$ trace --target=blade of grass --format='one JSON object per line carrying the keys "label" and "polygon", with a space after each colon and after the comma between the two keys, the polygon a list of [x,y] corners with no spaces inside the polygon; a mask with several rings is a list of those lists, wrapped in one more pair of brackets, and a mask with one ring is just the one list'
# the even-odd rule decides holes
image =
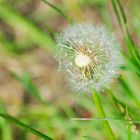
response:
{"label": "blade of grass", "polygon": [[[99,98],[98,93],[94,92],[92,98],[93,98],[93,102],[94,101],[98,111],[100,117],[105,118],[106,117],[102,106]],[[105,130],[107,134],[109,139],[111,140],[115,140],[115,137],[111,128],[107,120],[103,122],[105,129]]]}
{"label": "blade of grass", "polygon": [[45,140],[53,140],[53,139],[46,135],[33,128],[26,124],[20,121],[14,117],[10,115],[2,113],[0,113],[0,117],[1,117],[17,125],[30,132],[39,137],[44,139]]}
{"label": "blade of grass", "polygon": [[114,8],[114,11],[118,20],[120,26],[122,29],[121,17],[120,19],[119,13],[117,9],[117,6],[115,0],[111,0],[113,8]]}
{"label": "blade of grass", "polygon": [[42,47],[44,47],[52,51],[53,47],[52,47],[54,43],[53,41],[48,34],[44,32],[40,29],[33,23],[28,19],[21,15],[15,11],[11,9],[12,8],[5,4],[0,4],[0,19],[2,20],[13,27],[17,30],[17,29],[21,30],[21,29],[25,31],[29,39],[38,45]]}
{"label": "blade of grass", "polygon": [[131,140],[131,123],[133,123],[129,121],[130,119],[129,120],[129,116],[128,113],[129,115],[128,111],[128,107],[126,105],[126,119],[128,120],[127,123],[127,130],[128,140]]}
{"label": "blade of grass", "polygon": [[[0,118],[0,126],[2,134],[1,134],[0,138],[2,138],[2,140],[12,140],[12,130],[9,125],[7,121],[8,120],[6,120],[2,118]],[[1,113],[5,113],[6,112],[4,107],[2,103],[0,103],[0,111]]]}
{"label": "blade of grass", "polygon": [[131,113],[132,114],[136,116],[138,116],[138,114],[134,111],[135,110],[129,107],[131,106],[127,104],[122,102],[122,101],[119,100],[114,96],[112,91],[107,89],[107,92],[110,96],[114,102],[115,105],[118,109],[120,113],[121,117],[125,117],[126,113],[126,105],[128,108],[130,113],[128,114],[129,118],[133,118],[132,117]]}
{"label": "blade of grass", "polygon": [[[112,0],[112,5],[117,18],[120,26],[123,32],[123,33],[126,32],[126,38],[125,36],[127,44],[127,48],[129,52],[129,53],[134,60],[136,61],[140,68],[140,56],[138,52],[137,48],[132,38],[130,33],[129,32],[127,25],[127,21],[122,5],[120,1],[121,0]],[[123,29],[123,24],[124,26],[125,31]],[[118,4],[118,9],[117,7]],[[122,14],[119,14],[120,13]]]}
{"label": "blade of grass", "polygon": [[125,81],[125,80],[122,79],[124,78],[119,78],[119,81],[123,89],[127,94],[133,101],[139,109],[140,107],[140,101],[134,96],[132,91],[129,87]]}
{"label": "blade of grass", "polygon": [[72,22],[72,19],[71,19],[60,9],[46,0],[41,0],[48,5],[56,11],[63,17],[70,22]]}
{"label": "blade of grass", "polygon": [[127,130],[128,140],[131,140],[131,124],[128,122],[127,126]]}
{"label": "blade of grass", "polygon": [[[118,109],[122,117],[125,117],[126,107],[127,106],[129,110],[130,113],[128,114],[131,119],[132,117],[132,113],[134,116],[138,116],[138,112],[137,114],[136,111],[132,108],[131,107],[131,106],[125,103],[124,103],[116,98],[113,94],[112,91],[108,90],[107,89],[107,93],[109,93],[109,94],[113,100],[115,105]],[[123,109],[123,110],[122,111],[122,109]],[[137,119],[138,119],[138,118],[137,117]]]}
{"label": "blade of grass", "polygon": [[127,22],[127,20],[122,6],[120,0],[117,0],[117,3],[120,9],[120,11],[122,15],[123,22],[126,24]]}
{"label": "blade of grass", "polygon": [[127,45],[127,47],[129,51],[130,55],[131,53],[132,58],[134,58],[138,66],[140,67],[140,57],[139,53],[137,49],[137,47],[134,42],[128,30],[128,28],[126,29],[127,31],[127,36],[125,40]]}
{"label": "blade of grass", "polygon": [[138,65],[136,64],[138,63],[134,63],[136,62],[132,60],[134,59],[130,59],[126,54],[124,57],[124,58],[126,61],[127,67],[131,70],[137,73],[138,74],[140,74],[140,70]]}
{"label": "blade of grass", "polygon": [[19,77],[17,74],[13,73],[11,74],[18,80],[19,80],[27,92],[37,99],[39,101],[43,103],[44,103],[44,101],[41,96],[35,84],[34,84],[30,75],[26,73],[22,76],[24,77]]}
{"label": "blade of grass", "polygon": [[102,122],[107,121],[115,121],[128,122],[138,124],[140,124],[140,121],[138,120],[128,120],[121,118],[112,118],[106,117],[108,118],[104,117],[106,118],[102,117],[104,118],[99,117],[101,118],[73,118],[70,120],[75,121],[104,121]]}
{"label": "blade of grass", "polygon": [[106,89],[107,93],[109,94],[113,101],[113,102],[118,110],[120,114],[120,116],[124,116],[124,114],[121,109],[120,107],[124,108],[124,107],[117,99],[113,94],[111,90]]}

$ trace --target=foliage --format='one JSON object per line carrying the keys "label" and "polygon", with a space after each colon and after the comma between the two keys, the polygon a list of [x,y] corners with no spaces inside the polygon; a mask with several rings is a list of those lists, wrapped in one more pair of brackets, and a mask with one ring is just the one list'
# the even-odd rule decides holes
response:
{"label": "foliage", "polygon": [[[107,1],[105,0],[76,0],[78,1],[72,0],[71,1],[63,0],[60,2],[56,1],[50,2],[46,0],[39,1],[37,0],[0,0],[0,140],[39,140],[43,139],[70,140],[95,140],[110,139],[127,140],[140,140],[140,125],[140,98],[139,94],[140,88],[140,62],[139,47],[140,43],[139,39],[140,31],[139,27],[140,23],[139,6],[140,2],[138,0],[134,1],[130,0],[126,1],[114,0]],[[64,29],[65,25],[81,21],[79,22],[90,21],[99,24],[105,25],[109,30],[113,30],[119,41],[122,45],[122,53],[125,61],[123,66],[120,69],[120,76],[116,82],[112,84],[110,89],[105,89],[105,92],[101,94],[94,94],[93,98],[82,94],[78,95],[65,89],[65,82],[62,75],[58,74],[57,69],[57,60],[54,59],[55,45],[55,37],[57,33]],[[73,118],[88,118],[84,119],[71,119]]]}

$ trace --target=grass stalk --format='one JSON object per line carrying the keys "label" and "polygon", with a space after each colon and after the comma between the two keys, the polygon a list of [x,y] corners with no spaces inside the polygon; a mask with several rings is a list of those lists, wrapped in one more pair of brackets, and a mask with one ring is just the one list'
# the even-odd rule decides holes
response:
{"label": "grass stalk", "polygon": [[[106,118],[102,105],[100,101],[99,96],[97,92],[94,92],[92,98],[96,106],[98,111],[99,117],[104,118]],[[108,136],[109,140],[115,140],[116,139],[110,126],[107,120],[103,121],[103,124],[106,132]]]}
{"label": "grass stalk", "polygon": [[44,134],[41,132],[35,129],[24,123],[20,121],[14,117],[10,115],[4,113],[0,113],[0,117],[7,120],[8,121],[9,121],[17,125],[31,133],[45,140],[53,140],[53,139],[49,137],[45,134]]}
{"label": "grass stalk", "polygon": [[59,8],[52,4],[47,0],[42,0],[42,1],[52,8],[63,17],[69,22],[72,23],[73,22],[71,18],[64,13],[66,12],[64,12]]}

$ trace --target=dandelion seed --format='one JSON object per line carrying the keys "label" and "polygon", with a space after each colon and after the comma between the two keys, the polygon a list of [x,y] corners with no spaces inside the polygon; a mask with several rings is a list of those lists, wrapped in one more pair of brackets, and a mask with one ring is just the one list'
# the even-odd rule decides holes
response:
{"label": "dandelion seed", "polygon": [[105,89],[103,88],[109,88],[110,84],[113,80],[113,79],[119,75],[119,68],[122,63],[122,58],[120,50],[120,46],[112,34],[107,32],[105,28],[103,27],[95,26],[87,23],[85,24],[76,24],[69,26],[66,30],[65,28],[64,32],[57,37],[58,47],[57,56],[59,62],[60,70],[66,72],[66,74],[67,80],[71,88],[72,89],[77,92],[81,92],[92,93],[90,92],[94,90],[97,91],[101,91]]}

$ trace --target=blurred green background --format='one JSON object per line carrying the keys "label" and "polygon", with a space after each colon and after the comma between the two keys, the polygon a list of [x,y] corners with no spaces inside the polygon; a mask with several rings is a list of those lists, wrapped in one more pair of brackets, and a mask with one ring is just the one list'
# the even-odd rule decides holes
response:
{"label": "blurred green background", "polygon": [[[57,72],[58,64],[54,57],[55,51],[55,35],[60,32],[69,24],[73,22],[90,22],[95,24],[104,25],[109,31],[113,31],[117,39],[121,44],[125,60],[125,64],[120,70],[120,77],[112,85],[110,90],[106,90],[104,93],[100,94],[100,101],[104,109],[107,118],[118,118],[124,120],[110,119],[109,123],[117,140],[140,140],[140,125],[134,122],[130,122],[130,120],[135,121],[135,120],[140,121],[140,61],[139,57],[140,35],[140,8],[139,10],[140,0],[134,0],[67,0],[0,0],[0,113],[3,114],[10,114],[22,122],[56,140],[109,140],[107,135],[103,126],[103,121],[99,120],[85,121],[75,121],[70,118],[98,118],[98,111],[91,97],[87,95],[72,93],[65,88],[65,83],[64,76]],[[31,131],[9,118],[5,118],[0,115],[0,140],[42,140],[42,138],[36,134],[31,133]]]}

